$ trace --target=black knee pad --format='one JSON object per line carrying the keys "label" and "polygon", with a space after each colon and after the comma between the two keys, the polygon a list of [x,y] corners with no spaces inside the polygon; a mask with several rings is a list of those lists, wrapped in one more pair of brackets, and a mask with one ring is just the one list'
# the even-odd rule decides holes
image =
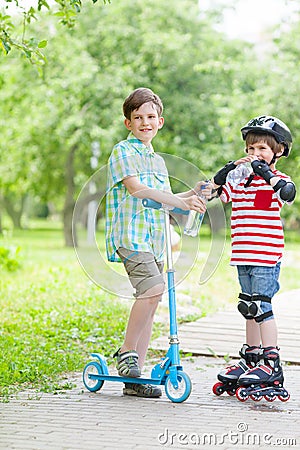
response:
{"label": "black knee pad", "polygon": [[237,307],[239,312],[248,320],[253,319],[254,317],[257,313],[257,308],[256,304],[252,302],[252,296],[248,294],[242,293],[240,293],[238,297],[240,300],[238,303]]}
{"label": "black knee pad", "polygon": [[261,305],[265,302],[266,303],[271,303],[272,298],[257,294],[252,295],[241,293],[240,292],[239,297],[240,300],[237,307],[239,312],[248,320],[254,319],[257,323],[261,323],[266,319],[273,316],[273,311],[271,310],[267,312],[263,312]]}
{"label": "black knee pad", "polygon": [[253,294],[255,295],[252,295],[252,302],[255,302],[257,306],[257,312],[254,318],[257,323],[261,323],[266,319],[272,317],[273,317],[273,313],[272,308],[270,311],[264,312],[262,308],[263,303],[270,303],[271,305],[272,298],[265,296],[257,294]]}

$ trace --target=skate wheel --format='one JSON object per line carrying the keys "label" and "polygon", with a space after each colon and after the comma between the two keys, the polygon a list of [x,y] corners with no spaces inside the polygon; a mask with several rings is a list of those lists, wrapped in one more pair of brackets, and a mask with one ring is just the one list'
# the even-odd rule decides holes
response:
{"label": "skate wheel", "polygon": [[265,400],[267,400],[269,402],[274,402],[276,398],[276,397],[275,395],[271,395],[268,394],[264,395]]}
{"label": "skate wheel", "polygon": [[229,396],[234,396],[236,394],[236,390],[228,390],[226,391]]}
{"label": "skate wheel", "polygon": [[246,389],[242,387],[239,387],[236,391],[236,396],[239,401],[244,402],[249,398],[249,396]]}
{"label": "skate wheel", "polygon": [[286,393],[283,393],[283,395],[278,395],[278,399],[283,402],[285,402],[289,400],[290,398],[290,393],[289,395],[286,391]]}
{"label": "skate wheel", "polygon": [[213,386],[212,391],[213,393],[218,396],[222,395],[224,392],[224,386],[222,382],[218,382]]}
{"label": "skate wheel", "polygon": [[254,394],[250,395],[250,397],[253,401],[258,402],[262,400],[262,396],[261,396],[256,393],[257,394]]}

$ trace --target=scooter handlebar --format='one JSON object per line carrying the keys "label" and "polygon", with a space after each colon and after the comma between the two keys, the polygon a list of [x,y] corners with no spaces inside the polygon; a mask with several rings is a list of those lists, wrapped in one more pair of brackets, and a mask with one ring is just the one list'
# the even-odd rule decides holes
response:
{"label": "scooter handlebar", "polygon": [[[163,208],[163,207],[162,203],[152,200],[153,199],[144,198],[142,201],[143,206],[147,208],[159,209]],[[184,210],[180,208],[175,207],[175,208],[170,209],[170,211],[176,214],[187,215],[189,214],[189,210]]]}

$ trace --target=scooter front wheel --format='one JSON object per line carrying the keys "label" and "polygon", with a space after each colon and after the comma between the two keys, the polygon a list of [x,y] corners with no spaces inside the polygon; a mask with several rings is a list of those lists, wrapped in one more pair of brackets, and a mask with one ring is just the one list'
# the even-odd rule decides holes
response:
{"label": "scooter front wheel", "polygon": [[171,381],[170,376],[167,377],[165,384],[165,391],[168,398],[173,402],[179,403],[185,401],[189,396],[191,392],[192,388],[191,381],[189,377],[186,373],[182,371],[177,371],[177,381],[178,385],[176,388]]}
{"label": "scooter front wheel", "polygon": [[93,377],[93,375],[99,375],[103,374],[103,371],[101,366],[98,362],[94,361],[92,361],[87,364],[84,369],[83,374],[83,382],[85,386],[89,391],[94,392],[100,390],[104,383],[104,381]]}

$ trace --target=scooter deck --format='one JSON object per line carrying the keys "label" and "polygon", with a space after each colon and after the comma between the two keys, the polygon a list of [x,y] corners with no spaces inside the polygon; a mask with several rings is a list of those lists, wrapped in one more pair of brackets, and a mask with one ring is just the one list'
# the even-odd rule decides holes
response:
{"label": "scooter deck", "polygon": [[87,376],[91,379],[94,379],[104,381],[113,381],[127,383],[143,384],[162,385],[164,384],[164,378],[146,378],[140,377],[136,378],[130,377],[125,377],[117,376],[106,374],[90,374]]}

